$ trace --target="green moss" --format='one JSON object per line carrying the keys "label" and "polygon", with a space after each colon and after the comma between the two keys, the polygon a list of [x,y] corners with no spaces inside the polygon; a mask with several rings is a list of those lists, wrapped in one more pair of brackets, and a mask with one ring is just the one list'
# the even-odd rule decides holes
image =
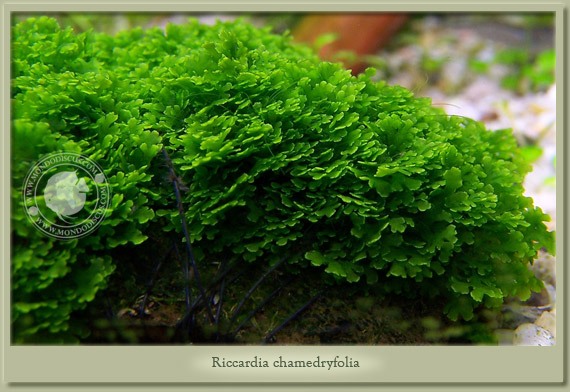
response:
{"label": "green moss", "polygon": [[[171,187],[163,181],[166,170],[159,151],[164,146],[188,191],[182,194],[191,238],[199,264],[218,259],[222,253],[240,261],[273,264],[286,254],[293,269],[320,268],[331,281],[368,282],[387,292],[446,297],[448,317],[470,319],[476,306],[498,306],[506,296],[527,297],[542,286],[527,267],[542,246],[554,252],[554,236],[542,224],[549,218],[523,194],[522,181],[530,168],[509,130],[490,132],[479,122],[450,116],[403,88],[370,81],[374,69],[354,78],[339,65],[320,61],[309,48],[291,43],[290,37],[270,34],[239,21],[203,27],[194,20],[183,26],[169,25],[166,29],[132,30],[113,36],[95,33],[74,34],[71,29],[61,30],[54,20],[40,17],[17,25],[12,30],[13,165],[12,224],[14,238],[13,281],[13,318],[16,341],[33,341],[35,331],[71,332],[70,312],[84,307],[105,284],[113,269],[112,248],[146,241],[149,222],[180,233],[180,220]],[[55,151],[73,151],[91,157],[103,167],[111,184],[113,198],[108,216],[95,234],[70,243],[46,239],[27,223],[18,194],[31,163]]]}

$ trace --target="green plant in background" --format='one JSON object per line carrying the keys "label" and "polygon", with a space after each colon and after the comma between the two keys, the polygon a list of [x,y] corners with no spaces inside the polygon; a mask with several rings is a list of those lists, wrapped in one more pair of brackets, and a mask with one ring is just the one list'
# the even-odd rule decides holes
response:
{"label": "green plant in background", "polygon": [[[193,20],[182,26],[126,31],[113,36],[90,32],[75,35],[71,29],[61,29],[53,19],[39,18],[16,25],[12,32],[13,163],[12,167],[13,295],[12,322],[16,342],[73,336],[72,311],[83,308],[105,284],[114,267],[113,249],[128,243],[138,244],[146,240],[150,221],[163,230],[161,235],[181,238],[180,219],[172,189],[163,179],[167,170],[158,152],[165,147],[186,190],[182,195],[190,237],[198,264],[227,257],[229,261],[274,264],[286,256],[291,272],[318,267],[330,284],[361,281],[385,292],[448,298],[445,311],[451,319],[470,319],[476,306],[498,307],[508,295],[528,299],[531,290],[539,291],[543,286],[527,267],[542,246],[554,252],[554,236],[542,223],[550,219],[523,194],[522,181],[530,169],[509,129],[490,133],[480,122],[449,116],[404,88],[371,81],[373,68],[355,78],[340,65],[320,61],[310,48],[292,43],[289,35],[274,35],[240,21],[204,26]],[[108,217],[94,235],[70,242],[53,241],[40,236],[26,221],[19,196],[23,178],[32,163],[47,153],[70,150],[89,156],[104,168],[114,194]]]}
{"label": "green plant in background", "polygon": [[555,72],[556,58],[555,51],[550,49],[544,51],[540,53],[535,57],[531,57],[527,51],[522,49],[506,49],[496,53],[495,57],[489,62],[473,59],[469,63],[471,69],[476,72],[482,73],[486,73],[493,64],[500,64],[508,67],[509,73],[502,78],[502,85],[506,88],[517,92],[523,94],[529,91],[537,91],[545,89],[555,82]]}
{"label": "green plant in background", "polygon": [[[556,176],[551,176],[545,179],[545,185],[556,187]],[[556,156],[554,156],[552,162],[552,166],[553,164],[554,171],[556,171]]]}
{"label": "green plant in background", "polygon": [[543,89],[551,85],[555,82],[555,77],[556,55],[554,50],[546,50],[539,54],[536,58],[533,63],[524,67],[522,72],[524,77],[528,78],[532,90]]}

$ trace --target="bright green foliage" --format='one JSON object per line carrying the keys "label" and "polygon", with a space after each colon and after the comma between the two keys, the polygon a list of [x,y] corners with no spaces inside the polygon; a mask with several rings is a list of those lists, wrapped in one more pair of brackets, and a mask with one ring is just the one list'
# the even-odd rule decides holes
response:
{"label": "bright green foliage", "polygon": [[[523,193],[522,182],[530,167],[523,158],[510,131],[487,132],[482,124],[467,119],[451,117],[405,89],[371,81],[372,69],[356,78],[338,64],[321,62],[309,48],[293,44],[288,36],[278,36],[240,22],[203,26],[192,20],[188,25],[123,32],[116,36],[60,30],[55,21],[45,18],[26,21],[13,29],[13,213],[14,251],[13,270],[14,322],[29,319],[28,327],[16,329],[19,341],[38,330],[53,332],[69,328],[69,312],[83,307],[103,286],[113,267],[109,250],[122,244],[143,242],[149,220],[163,225],[165,232],[182,230],[171,186],[164,180],[166,169],[159,151],[164,144],[179,175],[189,189],[182,194],[191,238],[199,263],[219,259],[222,254],[242,261],[272,264],[284,256],[298,269],[313,265],[340,281],[365,281],[389,292],[447,296],[449,317],[469,319],[476,305],[498,306],[506,296],[527,297],[542,286],[527,267],[542,246],[554,252],[554,238],[542,222],[548,219]],[[25,219],[19,196],[23,178],[33,161],[55,151],[74,151],[91,157],[103,167],[112,185],[113,203],[107,218],[95,234],[72,242],[53,241],[40,236]]]}
{"label": "bright green foliage", "polygon": [[[12,144],[12,231],[14,235],[12,269],[12,317],[15,342],[73,341],[73,336],[81,336],[87,333],[70,322],[71,311],[83,309],[106,284],[106,280],[115,268],[109,253],[110,249],[129,242],[139,244],[147,238],[141,230],[147,220],[154,217],[154,212],[149,206],[149,200],[158,197],[148,184],[152,177],[148,170],[150,163],[160,148],[160,135],[142,122],[136,91],[132,91],[122,75],[101,70],[107,66],[95,59],[100,50],[93,34],[74,35],[72,29],[62,30],[53,19],[43,18],[38,20],[33,19],[14,27],[12,47],[12,95],[13,99]],[[67,241],[54,240],[41,235],[29,222],[23,209],[21,192],[24,179],[32,164],[46,155],[54,152],[74,152],[88,156],[103,167],[112,188],[112,197],[107,217],[95,233],[79,240]]]}

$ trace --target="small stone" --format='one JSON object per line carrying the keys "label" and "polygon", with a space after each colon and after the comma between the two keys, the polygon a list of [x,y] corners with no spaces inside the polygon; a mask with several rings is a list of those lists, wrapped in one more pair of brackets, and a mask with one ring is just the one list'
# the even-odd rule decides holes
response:
{"label": "small stone", "polygon": [[548,253],[540,251],[538,259],[534,260],[531,269],[539,279],[555,287],[556,285],[556,259]]}
{"label": "small stone", "polygon": [[554,340],[555,338],[556,340],[556,322],[555,311],[550,312],[546,311],[536,320],[535,324],[538,326],[543,328],[547,330],[552,334]]}
{"label": "small stone", "polygon": [[513,340],[513,345],[526,346],[551,346],[555,344],[555,340],[551,333],[547,330],[535,324],[526,323],[521,325],[515,330]]}
{"label": "small stone", "polygon": [[533,291],[531,297],[526,301],[524,303],[529,306],[542,306],[549,305],[550,303],[550,297],[548,292],[545,287],[541,292],[537,293]]}
{"label": "small stone", "polygon": [[556,288],[553,286],[547,283],[546,285],[545,283],[545,287],[548,292],[550,300],[550,304],[554,305],[556,302]]}
{"label": "small stone", "polygon": [[547,283],[544,283],[545,287],[540,293],[533,292],[529,300],[525,301],[524,304],[530,306],[540,307],[544,307],[549,305],[553,305],[556,301],[556,289],[551,285]]}

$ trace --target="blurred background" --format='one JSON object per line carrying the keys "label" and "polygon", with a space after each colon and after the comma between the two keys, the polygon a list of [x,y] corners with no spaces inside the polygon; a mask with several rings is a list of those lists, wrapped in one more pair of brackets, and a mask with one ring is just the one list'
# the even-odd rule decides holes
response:
{"label": "blurred background", "polygon": [[[296,41],[312,46],[324,60],[342,63],[356,75],[369,67],[377,68],[374,78],[406,87],[419,96],[431,97],[433,105],[443,108],[449,115],[466,116],[485,123],[489,130],[512,128],[525,157],[533,166],[533,170],[527,177],[525,183],[526,194],[553,219],[548,224],[551,231],[556,229],[556,101],[554,33],[554,13],[486,14],[418,14],[289,14],[283,13],[261,14],[109,14],[103,13],[71,14],[51,14],[65,27],[70,26],[77,32],[92,30],[113,34],[124,29],[157,27],[164,28],[168,23],[183,24],[191,17],[205,24],[238,19],[262,27],[270,26],[275,34],[289,32]],[[495,326],[502,344],[524,344],[530,342],[516,330],[521,324],[528,323],[546,328],[555,340],[555,259],[549,255],[543,253],[532,267],[547,287],[544,293],[534,297],[522,308],[512,309],[512,317]],[[448,332],[429,327],[431,320],[421,321],[428,333],[422,339],[430,342],[429,332],[438,340]],[[14,22],[36,15],[17,14]],[[548,305],[550,312],[537,311]]]}

